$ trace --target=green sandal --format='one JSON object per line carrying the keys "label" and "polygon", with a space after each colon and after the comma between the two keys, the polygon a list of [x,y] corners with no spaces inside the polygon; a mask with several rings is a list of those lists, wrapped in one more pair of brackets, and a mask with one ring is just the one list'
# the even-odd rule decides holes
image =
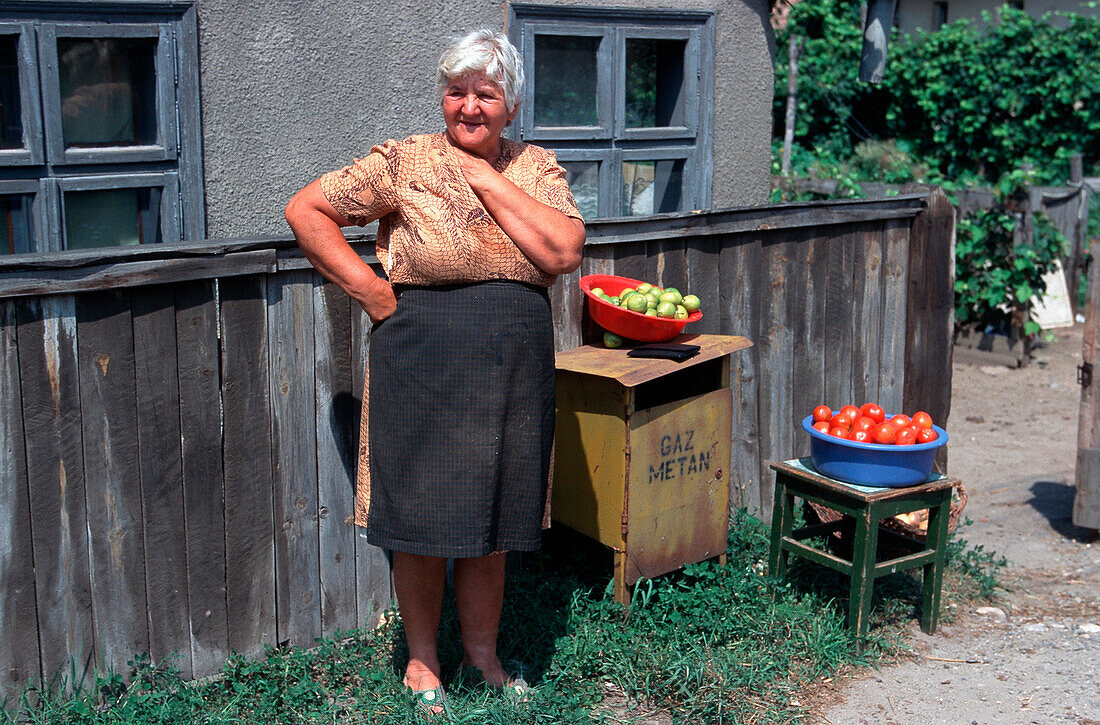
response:
{"label": "green sandal", "polygon": [[516,675],[510,675],[508,681],[500,686],[500,688],[506,698],[514,704],[521,704],[530,702],[534,693],[534,688],[527,683],[522,676]]}
{"label": "green sandal", "polygon": [[506,682],[499,684],[494,684],[487,682],[478,668],[471,665],[462,665],[459,672],[460,678],[473,684],[481,684],[491,690],[500,692],[513,704],[529,703],[535,690],[521,675],[508,675]]}
{"label": "green sandal", "polygon": [[[415,708],[423,714],[431,717],[449,714],[450,710],[443,686],[441,685],[435,688],[423,690],[410,690],[411,695]],[[437,712],[436,708],[440,708]]]}

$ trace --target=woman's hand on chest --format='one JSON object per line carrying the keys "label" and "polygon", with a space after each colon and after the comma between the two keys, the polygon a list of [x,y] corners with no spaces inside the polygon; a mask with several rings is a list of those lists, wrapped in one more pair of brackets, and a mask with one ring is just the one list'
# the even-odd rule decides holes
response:
{"label": "woman's hand on chest", "polygon": [[479,196],[495,187],[499,188],[500,183],[511,185],[504,176],[495,169],[486,159],[469,153],[457,147],[453,147],[452,150],[464,177],[476,194]]}

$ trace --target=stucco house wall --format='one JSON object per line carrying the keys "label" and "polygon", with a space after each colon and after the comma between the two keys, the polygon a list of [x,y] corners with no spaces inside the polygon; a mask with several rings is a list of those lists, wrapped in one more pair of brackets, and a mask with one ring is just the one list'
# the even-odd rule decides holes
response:
{"label": "stucco house wall", "polygon": [[[344,165],[385,139],[442,129],[434,81],[438,54],[450,37],[480,26],[503,28],[509,11],[506,3],[474,0],[467,2],[354,2],[334,0],[320,4],[275,2],[243,3],[232,0],[198,0],[198,16],[207,237],[220,238],[286,233],[281,209],[296,190],[325,171]],[[716,54],[712,207],[767,203],[770,157],[773,41],[768,20],[768,0],[734,0],[717,4],[709,0],[624,0],[616,6],[716,11]],[[604,2],[550,2],[542,4],[600,7]]]}

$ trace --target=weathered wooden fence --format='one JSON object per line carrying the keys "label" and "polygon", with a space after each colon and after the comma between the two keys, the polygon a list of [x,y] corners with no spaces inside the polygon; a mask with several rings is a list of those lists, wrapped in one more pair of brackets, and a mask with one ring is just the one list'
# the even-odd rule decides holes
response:
{"label": "weathered wooden fence", "polygon": [[[1066,249],[1061,263],[1072,309],[1076,314],[1079,302],[1077,292],[1087,271],[1088,242],[1087,237],[1088,211],[1092,193],[1096,193],[1081,175],[1079,167],[1075,167],[1076,171],[1065,186],[1035,186],[1030,188],[1023,227],[1029,232],[1034,227],[1029,215],[1037,211],[1046,215],[1055,229],[1062,233],[1066,240]],[[974,188],[954,191],[954,196],[957,202],[957,214],[960,219],[994,206],[994,192],[992,188]],[[788,186],[801,191],[829,196],[836,192],[838,181],[834,179],[819,179],[803,178],[786,180],[778,176],[772,176],[772,188]],[[907,187],[902,185],[878,183],[860,183],[860,189],[869,198],[882,198],[904,192]]]}
{"label": "weathered wooden fence", "polygon": [[[6,693],[59,671],[84,676],[95,666],[122,670],[132,655],[148,651],[156,662],[174,653],[187,676],[215,671],[232,651],[255,656],[266,643],[308,644],[339,629],[373,626],[391,598],[385,554],[366,544],[352,524],[352,493],[362,377],[368,343],[364,316],[334,285],[323,283],[288,239],[87,251],[0,260],[0,672]],[[770,460],[807,453],[797,422],[814,405],[878,400],[889,409],[925,409],[945,422],[950,392],[953,210],[937,189],[886,200],[823,202],[592,223],[583,268],[554,286],[557,348],[575,347],[585,336],[580,274],[610,272],[688,289],[702,298],[705,312],[695,331],[745,335],[756,346],[735,356],[732,485],[738,503],[770,511]]]}

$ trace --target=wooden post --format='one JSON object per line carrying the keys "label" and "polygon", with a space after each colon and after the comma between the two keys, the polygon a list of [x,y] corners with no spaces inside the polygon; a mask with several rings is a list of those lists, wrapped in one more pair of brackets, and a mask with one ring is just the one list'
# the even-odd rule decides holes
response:
{"label": "wooden post", "polygon": [[1083,155],[1080,153],[1075,153],[1070,156],[1070,184],[1078,184],[1082,182],[1083,178]]}
{"label": "wooden post", "polygon": [[798,59],[804,38],[792,36],[789,40],[789,71],[787,104],[786,108],[784,142],[781,165],[781,173],[785,178],[790,172],[790,160],[793,141],[797,96],[797,77]]}
{"label": "wooden post", "polygon": [[[902,193],[912,193],[922,190],[929,191],[924,211],[915,217],[910,228],[908,267],[908,290],[906,304],[905,370],[915,372],[904,377],[903,409],[907,411],[926,410],[941,426],[948,420],[951,402],[952,350],[954,326],[954,285],[955,209],[940,188],[911,184]],[[947,461],[946,447],[941,447],[937,456],[937,470],[945,472]]]}
{"label": "wooden post", "polygon": [[1070,171],[1069,184],[1079,189],[1077,218],[1072,239],[1070,241],[1069,257],[1064,268],[1064,272],[1069,293],[1071,308],[1075,317],[1079,311],[1078,291],[1081,277],[1085,272],[1084,263],[1086,248],[1087,224],[1090,188],[1084,184],[1083,157],[1079,152],[1070,156]]}
{"label": "wooden post", "polygon": [[1073,511],[1073,524],[1092,529],[1100,529],[1100,424],[1100,378],[1100,340],[1100,264],[1092,264],[1089,274],[1086,303],[1083,310],[1086,320],[1083,337],[1082,360],[1082,389],[1079,413],[1078,446],[1076,465],[1076,493]]}

